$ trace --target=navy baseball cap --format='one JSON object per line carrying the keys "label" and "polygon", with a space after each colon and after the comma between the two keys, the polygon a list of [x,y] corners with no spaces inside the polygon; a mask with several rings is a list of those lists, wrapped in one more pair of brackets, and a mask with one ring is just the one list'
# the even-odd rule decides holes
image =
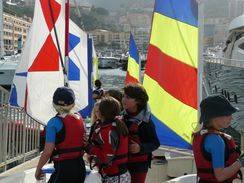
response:
{"label": "navy baseball cap", "polygon": [[54,93],[53,98],[53,103],[57,105],[66,106],[73,104],[75,100],[75,96],[73,90],[67,87],[59,87],[59,89],[58,87]]}
{"label": "navy baseball cap", "polygon": [[226,116],[230,115],[238,111],[238,108],[235,107],[231,105],[231,104],[224,96],[220,95],[213,95],[215,96],[210,96],[202,100],[201,105],[200,103],[201,114],[200,119],[200,123],[208,121],[210,119],[215,117]]}

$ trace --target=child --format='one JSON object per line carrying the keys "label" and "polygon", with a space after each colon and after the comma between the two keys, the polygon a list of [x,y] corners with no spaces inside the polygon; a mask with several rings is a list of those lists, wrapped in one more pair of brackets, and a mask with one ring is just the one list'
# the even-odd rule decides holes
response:
{"label": "child", "polygon": [[124,109],[122,113],[126,126],[127,125],[129,132],[129,146],[128,169],[131,175],[131,183],[144,183],[146,178],[147,172],[151,162],[152,152],[158,148],[160,144],[156,134],[155,128],[154,124],[151,119],[151,114],[149,108],[147,104],[148,98],[146,91],[141,84],[129,84],[124,87],[124,92],[122,102]]}
{"label": "child", "polygon": [[220,95],[214,95],[203,99],[200,105],[201,112],[200,121],[203,125],[201,130],[193,134],[193,150],[197,168],[197,174],[199,178],[199,183],[216,182],[223,182],[230,183],[240,175],[240,168],[244,166],[244,153],[240,157],[240,152],[238,150],[233,138],[231,136],[220,131],[220,129],[230,126],[232,118],[232,114],[236,112],[237,108],[233,107],[225,97]]}
{"label": "child", "polygon": [[95,81],[95,88],[92,93],[92,97],[95,101],[99,101],[101,98],[105,96],[105,93],[102,87],[102,84],[100,80],[98,79],[96,80]]}
{"label": "child", "polygon": [[115,117],[120,114],[120,105],[118,101],[112,97],[106,97],[101,100],[99,107],[99,114],[101,121],[100,127],[96,129],[93,133],[91,138],[91,142],[87,145],[86,149],[88,154],[92,157],[95,162],[96,166],[98,166],[100,172],[103,178],[103,182],[108,183],[118,183],[116,182],[125,183],[130,183],[130,175],[127,169],[126,165],[128,157],[127,158],[128,152],[128,130],[124,123]]}
{"label": "child", "polygon": [[99,92],[102,97],[106,95],[105,94],[103,87],[102,89],[102,83],[98,78],[97,81],[96,79],[94,83],[95,85],[95,90],[99,91]]}
{"label": "child", "polygon": [[85,166],[82,156],[83,156],[83,151],[85,144],[85,131],[83,121],[80,115],[69,113],[74,106],[75,96],[73,91],[69,88],[65,87],[57,88],[53,96],[53,105],[56,111],[57,111],[57,115],[48,121],[46,129],[46,140],[44,150],[41,156],[36,169],[35,176],[37,180],[41,180],[44,174],[41,169],[49,159],[54,160],[54,165],[55,171],[48,182],[51,183],[55,182],[64,183],[70,182],[75,183],[79,183],[84,182],[85,177],[86,173]]}

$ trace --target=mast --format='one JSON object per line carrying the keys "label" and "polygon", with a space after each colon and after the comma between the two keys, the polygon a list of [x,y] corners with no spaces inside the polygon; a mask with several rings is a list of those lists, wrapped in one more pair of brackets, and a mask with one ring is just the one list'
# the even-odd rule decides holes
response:
{"label": "mast", "polygon": [[0,58],[2,58],[4,54],[4,46],[3,31],[3,1],[1,0],[0,3]]}
{"label": "mast", "polygon": [[65,59],[65,64],[66,72],[64,74],[64,85],[67,86],[68,86],[68,75],[69,67],[68,69],[69,57],[68,55],[69,51],[69,0],[66,0],[65,5],[65,57],[64,61]]}
{"label": "mast", "polygon": [[[204,26],[204,5],[203,0],[199,1],[198,2],[198,19],[199,29],[198,51],[198,85],[198,107],[199,109],[200,103],[201,99],[202,101],[202,96],[203,78],[203,59],[203,44]],[[200,116],[200,111],[198,110],[198,116]]]}

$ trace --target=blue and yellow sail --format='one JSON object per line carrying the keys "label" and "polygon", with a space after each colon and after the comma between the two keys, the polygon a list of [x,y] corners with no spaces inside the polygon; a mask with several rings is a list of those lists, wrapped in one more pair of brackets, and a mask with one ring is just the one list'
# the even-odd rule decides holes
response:
{"label": "blue and yellow sail", "polygon": [[155,124],[158,136],[162,145],[184,148],[191,148],[191,135],[197,123],[198,115],[197,109],[198,101],[198,91],[197,87],[198,77],[198,3],[194,0],[156,0],[154,9],[152,26],[146,66],[143,84],[149,95],[149,102],[152,112],[153,120]]}
{"label": "blue and yellow sail", "polygon": [[140,63],[139,52],[134,39],[132,34],[130,34],[129,52],[128,63],[126,76],[125,80],[125,84],[132,83],[139,83],[140,81]]}

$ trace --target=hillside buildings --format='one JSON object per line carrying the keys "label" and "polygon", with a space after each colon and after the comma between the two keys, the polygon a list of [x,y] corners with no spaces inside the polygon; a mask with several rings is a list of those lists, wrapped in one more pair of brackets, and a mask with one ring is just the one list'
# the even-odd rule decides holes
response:
{"label": "hillside buildings", "polygon": [[[5,53],[16,51],[17,51],[18,47],[18,44],[20,44],[19,47],[22,45],[26,42],[28,32],[31,25],[32,19],[28,17],[17,17],[13,15],[4,13],[3,16],[3,35],[4,47]],[[19,39],[19,43],[18,41]]]}

